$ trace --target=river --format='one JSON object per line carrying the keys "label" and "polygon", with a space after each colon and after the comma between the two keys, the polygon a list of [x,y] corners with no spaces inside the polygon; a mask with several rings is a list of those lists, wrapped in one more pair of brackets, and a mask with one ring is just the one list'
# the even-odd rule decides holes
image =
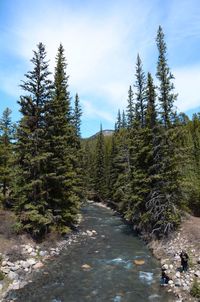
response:
{"label": "river", "polygon": [[[90,204],[82,208],[83,220],[80,227],[80,231],[94,230],[98,233],[93,238],[88,236],[82,236],[67,249],[62,252],[54,261],[49,261],[46,267],[32,276],[32,282],[22,289],[10,293],[9,298],[19,302],[124,302],[138,302],[153,301],[171,302],[175,300],[159,285],[160,273],[160,265],[148,250],[144,243],[132,232],[131,227],[123,223],[121,218],[108,209]],[[145,263],[139,266],[134,264],[134,259],[143,259]],[[83,264],[88,264],[88,269],[81,268]]]}

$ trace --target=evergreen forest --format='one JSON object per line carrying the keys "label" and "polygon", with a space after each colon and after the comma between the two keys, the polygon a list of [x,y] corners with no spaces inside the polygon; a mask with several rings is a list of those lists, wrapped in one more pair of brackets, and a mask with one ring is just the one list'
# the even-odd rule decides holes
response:
{"label": "evergreen forest", "polygon": [[13,227],[16,233],[28,232],[34,239],[41,239],[51,232],[66,234],[78,224],[80,208],[82,203],[89,198],[105,202],[114,207],[139,232],[151,238],[166,236],[178,227],[186,212],[200,217],[200,114],[194,114],[191,120],[185,113],[178,113],[175,106],[175,102],[178,96],[175,92],[174,77],[168,63],[167,48],[163,31],[160,25],[156,36],[157,54],[156,76],[144,72],[142,60],[138,53],[136,60],[135,69],[131,85],[127,85],[127,107],[122,111],[118,111],[114,129],[106,135],[101,124],[99,133],[88,139],[81,138],[81,120],[82,112],[78,94],[71,98],[68,82],[67,63],[62,43],[58,48],[55,64],[55,70],[53,76],[49,70],[49,63],[47,53],[43,43],[38,44],[31,60],[32,69],[26,73],[20,85],[23,92],[18,101],[21,118],[16,124],[12,122],[10,109],[6,107],[0,120],[0,204],[5,211],[13,211],[16,215],[17,221]]}

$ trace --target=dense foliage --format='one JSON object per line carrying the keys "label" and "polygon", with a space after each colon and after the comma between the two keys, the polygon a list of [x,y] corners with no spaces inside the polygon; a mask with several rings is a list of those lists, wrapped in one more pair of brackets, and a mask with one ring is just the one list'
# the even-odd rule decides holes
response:
{"label": "dense foliage", "polygon": [[70,98],[68,88],[68,77],[66,74],[66,64],[62,45],[59,46],[56,61],[56,65],[54,77],[54,81],[51,81],[45,47],[42,43],[39,43],[31,61],[33,69],[27,73],[21,87],[24,92],[19,101],[21,116],[14,139],[12,142],[13,126],[10,120],[10,110],[6,109],[1,120],[1,135],[0,139],[1,147],[0,151],[1,187],[2,204],[5,208],[9,196],[11,200],[11,206],[17,214],[19,220],[18,227],[27,231],[32,234],[34,238],[41,238],[52,229],[57,230],[62,233],[66,233],[73,224],[76,223],[78,210],[80,205],[80,183],[78,174],[80,146],[80,120],[81,112],[78,102],[78,96],[76,99],[74,113],[71,108]]}
{"label": "dense foliage", "polygon": [[[170,70],[167,58],[167,49],[162,28],[160,26],[157,33],[156,41],[158,52],[157,70],[156,75],[158,84],[156,88],[152,75],[149,73],[145,75],[141,59],[138,54],[136,62],[135,80],[129,88],[126,112],[125,116],[118,111],[114,134],[109,137],[105,137],[104,152],[101,156],[107,164],[105,168],[104,181],[104,186],[101,190],[105,199],[115,206],[137,229],[151,236],[158,236],[167,235],[178,226],[185,211],[199,215],[200,203],[199,161],[200,157],[200,115],[194,115],[192,121],[183,113],[177,114],[174,105],[177,96],[174,92],[173,75]],[[88,140],[84,145],[89,144],[90,158],[94,160],[88,164],[87,177],[91,179],[88,186],[89,191],[96,189],[91,182],[94,177],[90,169],[95,161],[98,166],[99,156],[99,145]],[[100,130],[98,141],[103,134]],[[99,179],[102,183],[102,174]],[[98,183],[97,177],[94,183]]]}

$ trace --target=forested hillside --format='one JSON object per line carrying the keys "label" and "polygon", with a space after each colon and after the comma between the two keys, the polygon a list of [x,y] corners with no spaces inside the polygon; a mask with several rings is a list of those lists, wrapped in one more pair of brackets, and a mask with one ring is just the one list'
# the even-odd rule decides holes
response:
{"label": "forested hillside", "polygon": [[101,125],[99,134],[89,139],[81,139],[80,129],[82,112],[77,93],[73,105],[68,85],[67,65],[62,44],[58,47],[53,82],[49,69],[45,46],[40,42],[31,60],[32,70],[27,72],[21,86],[23,93],[18,102],[21,114],[21,120],[15,125],[11,120],[11,110],[7,108],[3,113],[0,123],[0,185],[1,190],[0,194],[1,206],[4,210],[15,211],[18,221],[13,227],[16,233],[27,231],[36,239],[44,237],[47,233],[54,231],[65,234],[76,224],[81,202],[88,196],[97,196],[102,200],[112,202],[128,221],[132,222],[136,229],[152,236],[166,235],[177,228],[186,211],[200,216],[200,114],[195,114],[191,120],[183,113],[177,113],[174,104],[177,97],[174,91],[174,78],[169,66],[167,56],[167,49],[162,28],[159,27],[156,40],[158,55],[156,78],[156,86],[154,77],[150,73],[145,74],[139,53],[136,59],[135,77],[128,90],[127,105],[122,112],[118,111],[117,118],[113,133],[109,130],[105,136]]}
{"label": "forested hillside", "polygon": [[101,130],[97,140],[83,142],[85,158],[84,162],[87,167],[86,181],[89,191],[95,192],[104,199],[112,202],[128,221],[132,222],[135,228],[152,236],[159,236],[166,235],[178,227],[185,212],[189,212],[200,216],[200,185],[199,180],[200,114],[195,114],[191,120],[183,113],[177,113],[174,104],[177,97],[174,91],[174,77],[169,67],[167,57],[167,49],[162,28],[159,27],[156,40],[158,55],[156,78],[157,86],[155,86],[153,76],[149,73],[145,74],[140,56],[138,55],[136,60],[135,77],[132,84],[128,90],[127,107],[122,113],[118,112],[117,119],[113,136],[108,138],[103,136]]}

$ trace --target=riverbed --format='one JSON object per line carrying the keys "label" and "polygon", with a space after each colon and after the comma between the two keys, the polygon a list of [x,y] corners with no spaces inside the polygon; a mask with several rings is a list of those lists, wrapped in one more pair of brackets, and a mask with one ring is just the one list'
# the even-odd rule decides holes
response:
{"label": "riverbed", "polygon": [[[14,300],[20,302],[105,302],[136,302],[155,301],[170,302],[174,301],[173,297],[168,294],[160,285],[160,264],[151,254],[143,242],[133,232],[130,226],[125,224],[120,217],[110,209],[104,208],[91,204],[82,207],[83,220],[80,226],[80,231],[84,233],[89,230],[94,231],[92,236],[82,236],[52,261],[49,261],[45,267],[32,275],[29,283],[23,288],[17,291],[11,291],[6,301]],[[139,265],[135,264],[134,260],[142,260],[143,264]]]}

